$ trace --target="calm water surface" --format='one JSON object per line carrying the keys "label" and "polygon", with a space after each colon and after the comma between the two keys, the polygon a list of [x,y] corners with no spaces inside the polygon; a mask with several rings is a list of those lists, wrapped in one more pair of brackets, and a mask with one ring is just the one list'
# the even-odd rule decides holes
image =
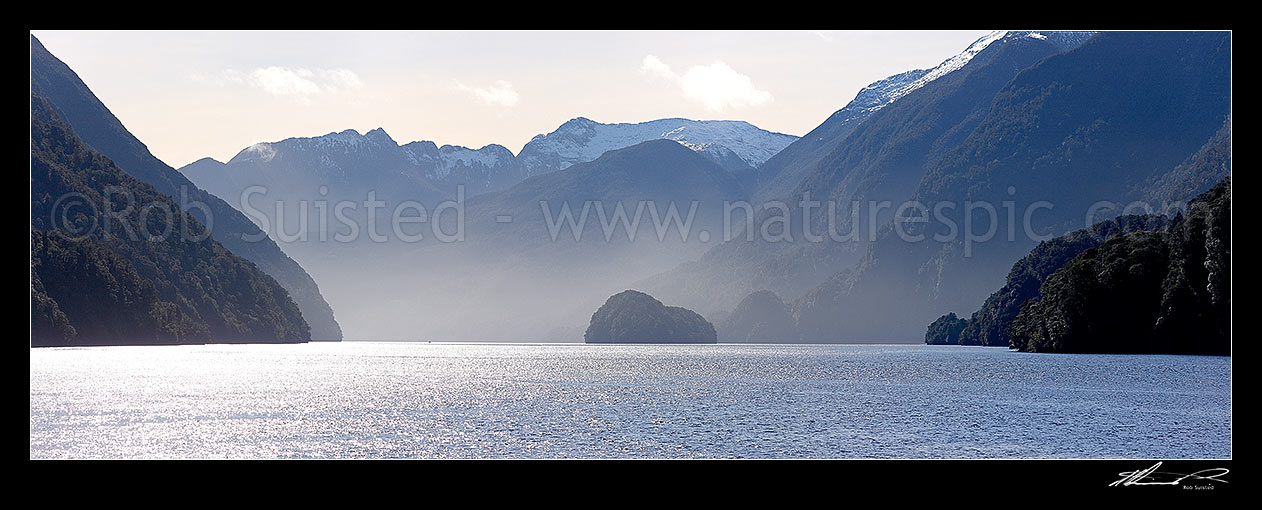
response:
{"label": "calm water surface", "polygon": [[360,343],[338,344],[30,349],[31,458],[1010,458],[1231,458],[1231,380],[1230,357],[1023,354],[992,348],[925,346],[779,346],[761,345],[661,346]]}

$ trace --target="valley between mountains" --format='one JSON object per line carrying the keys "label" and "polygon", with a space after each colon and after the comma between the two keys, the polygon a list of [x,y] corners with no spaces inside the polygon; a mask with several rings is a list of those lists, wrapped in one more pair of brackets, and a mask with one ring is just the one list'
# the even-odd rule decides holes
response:
{"label": "valley between mountains", "polygon": [[[1230,353],[1231,34],[1222,32],[1103,32],[995,31],[932,68],[908,70],[868,85],[802,137],[769,131],[740,120],[658,119],[627,124],[576,117],[513,148],[492,144],[477,148],[395,139],[382,128],[254,142],[225,162],[206,157],[176,170],[154,157],[73,71],[32,36],[32,345],[378,340],[573,342],[626,338],[637,342],[678,329],[688,342],[973,344],[1042,352]],[[164,219],[130,213],[114,222],[109,198],[120,189],[159,205]],[[207,232],[200,240],[128,240],[127,230],[180,228]],[[94,214],[70,209],[59,198],[72,191],[87,198]],[[665,318],[655,322],[635,315],[636,309]]]}

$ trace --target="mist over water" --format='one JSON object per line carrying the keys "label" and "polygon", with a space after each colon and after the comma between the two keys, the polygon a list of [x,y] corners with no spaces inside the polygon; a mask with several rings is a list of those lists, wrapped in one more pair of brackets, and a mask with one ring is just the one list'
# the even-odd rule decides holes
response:
{"label": "mist over water", "polygon": [[[226,162],[203,158],[176,171],[145,148],[163,144],[128,133],[136,105],[119,107],[116,117],[77,74],[95,81],[128,67],[95,50],[110,71],[73,70],[31,36],[31,459],[195,459],[649,458],[962,459],[1231,459],[1231,31],[993,32],[934,67],[909,70],[872,83],[850,101],[824,86],[832,114],[802,137],[768,131],[745,121],[668,118],[632,123],[597,104],[515,152],[495,143],[477,149],[422,140],[401,144],[380,128],[305,136],[340,119],[300,122],[295,133],[242,129],[240,115],[183,124],[219,127],[250,144]],[[760,117],[790,93],[747,62],[692,65],[669,55],[626,59],[624,70],[680,90],[685,98],[752,92],[756,101],[706,101],[707,118]],[[253,89],[250,104],[298,102],[309,113],[330,112],[327,101],[366,84],[381,101],[393,101],[383,79],[350,63],[274,62],[256,70],[222,69],[217,89]],[[521,121],[542,112],[538,85],[513,77],[522,89]],[[688,114],[662,96],[642,104],[634,118]],[[165,102],[174,120],[224,101]],[[852,53],[866,37],[818,33],[833,49]],[[448,76],[460,96],[488,92],[465,76]],[[576,60],[554,68],[551,78],[593,74]],[[514,106],[519,96],[505,76],[493,86]],[[984,473],[941,473],[950,481],[990,481]],[[395,110],[438,99],[412,93]],[[1032,478],[1022,469],[1003,476],[1019,485]],[[530,121],[552,130],[556,111]],[[390,123],[361,111],[354,122]],[[208,139],[184,136],[180,144],[206,146]],[[269,47],[294,48],[280,32]],[[486,56],[447,52],[471,64]]]}
{"label": "mist over water", "polygon": [[307,269],[317,281],[349,337],[389,340],[476,341],[580,341],[593,312],[611,295],[635,286],[636,282],[700,256],[707,245],[699,243],[659,243],[655,240],[633,245],[625,243],[611,250],[606,244],[588,245],[566,241],[531,246],[526,244],[480,243],[473,237],[465,243],[407,245],[402,243],[370,246],[332,243],[282,245],[283,249]]}
{"label": "mist over water", "polygon": [[35,349],[31,351],[31,458],[1088,458],[1230,458],[1232,450],[1230,357],[1021,354],[990,348],[908,346],[634,345],[346,343],[334,344]]}

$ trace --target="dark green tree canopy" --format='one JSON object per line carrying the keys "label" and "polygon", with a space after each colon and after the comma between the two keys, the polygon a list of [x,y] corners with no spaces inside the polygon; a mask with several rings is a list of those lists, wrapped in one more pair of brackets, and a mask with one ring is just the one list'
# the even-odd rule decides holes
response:
{"label": "dark green tree canopy", "polygon": [[31,153],[32,301],[33,345],[182,343],[187,342],[309,342],[309,327],[286,290],[252,263],[224,249],[203,225],[164,194],[122,171],[109,159],[87,147],[42,97],[31,95]]}

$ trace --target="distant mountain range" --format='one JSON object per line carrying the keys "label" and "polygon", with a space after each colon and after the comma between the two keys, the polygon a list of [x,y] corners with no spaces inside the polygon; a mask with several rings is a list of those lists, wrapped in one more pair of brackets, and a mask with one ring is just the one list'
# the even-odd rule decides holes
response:
{"label": "distant mountain range", "polygon": [[758,167],[795,141],[798,137],[762,130],[744,121],[700,121],[676,118],[662,119],[639,123],[602,124],[583,117],[569,120],[552,133],[538,135],[525,145],[518,156],[528,177],[563,169],[574,164],[593,160],[607,151],[631,146],[642,142],[659,139],[672,140],[704,155],[731,172],[748,172]]}
{"label": "distant mountain range", "polygon": [[[1002,286],[1010,268],[1046,240],[1133,212],[1127,206],[1163,207],[1188,201],[1230,175],[1231,35],[1225,32],[1084,32],[1016,31],[990,33],[932,69],[911,70],[874,82],[802,139],[766,131],[744,122],[665,119],[635,124],[604,124],[580,117],[528,142],[517,155],[496,144],[477,149],[413,142],[401,145],[380,129],[257,143],[224,163],[204,158],[179,170],[190,180],[243,212],[233,220],[270,223],[286,250],[320,280],[342,318],[385,339],[484,340],[579,340],[593,311],[612,293],[631,287],[697,312],[718,327],[719,342],[919,342],[931,320],[943,339],[985,335],[984,345],[1008,339],[987,317],[960,319]],[[297,224],[301,213],[319,214],[315,200],[363,202],[370,196],[391,204],[421,201],[434,216],[424,219],[443,232],[461,232],[457,243],[430,234],[417,242],[367,241],[339,245],[294,238],[329,230],[317,223]],[[682,217],[695,207],[686,239],[654,232],[671,204]],[[1137,237],[1114,254],[1129,256],[1161,243]],[[464,207],[454,215],[437,214],[432,205],[456,198]],[[753,220],[753,235],[746,237],[725,219]],[[724,219],[731,203],[747,200],[748,212]],[[386,220],[390,206],[373,217],[355,210],[354,221]],[[1018,312],[1001,298],[1004,320]],[[1022,270],[1046,278],[1043,266]],[[1027,285],[1008,294],[1026,299]],[[264,191],[240,201],[253,185]],[[1122,231],[1148,228],[1125,224]]]}
{"label": "distant mountain range", "polygon": [[309,138],[291,138],[272,143],[259,143],[243,149],[225,164],[206,157],[181,168],[181,173],[212,192],[232,202],[249,186],[265,186],[271,189],[284,189],[289,196],[318,197],[321,185],[344,195],[360,191],[359,200],[369,188],[383,193],[406,192],[408,197],[425,200],[454,195],[457,185],[465,185],[469,195],[506,187],[525,178],[512,152],[499,145],[489,145],[477,150],[451,145],[437,146],[431,141],[414,142],[400,146],[381,128],[363,134],[350,130]]}
{"label": "distant mountain range", "polygon": [[[230,197],[252,182],[302,198],[314,197],[323,181],[329,192],[360,200],[368,189],[377,189],[379,198],[451,197],[453,183],[466,184],[470,237],[462,258],[433,257],[461,250],[429,246],[397,262],[418,272],[479,273],[494,267],[502,284],[527,267],[536,274],[495,291],[514,296],[544,284],[603,274],[644,275],[641,281],[621,282],[713,318],[727,315],[752,292],[765,290],[784,299],[796,323],[788,342],[885,341],[920,338],[923,324],[949,310],[975,309],[1003,278],[1005,269],[1034,245],[1029,239],[972,246],[965,257],[963,242],[904,244],[892,230],[897,205],[912,200],[925,204],[986,200],[998,207],[1007,200],[1018,210],[1044,199],[1056,205],[1037,216],[1039,233],[1071,231],[1093,201],[1123,202],[1160,196],[1188,198],[1217,181],[1228,166],[1179,166],[1199,151],[1203,160],[1221,161],[1222,150],[1201,149],[1229,123],[1229,35],[1221,33],[1067,32],[1020,31],[992,33],[932,69],[907,71],[872,84],[801,140],[766,132],[744,123],[666,119],[638,124],[602,124],[580,117],[530,141],[514,159],[494,145],[467,159],[470,171],[446,171],[438,162],[423,168],[418,157],[378,130],[362,135],[351,132],[252,146],[223,166],[183,169],[193,180]],[[642,164],[659,156],[627,158],[618,184],[603,185],[597,165],[558,180],[531,180],[584,164],[614,149],[664,137],[708,160],[731,178],[680,184],[672,199],[697,197],[713,211],[722,197],[780,200],[789,206],[789,235],[650,248],[642,242],[612,248],[586,239],[569,252],[537,241],[541,221],[529,219],[542,203],[580,205],[585,200],[608,205],[667,195],[670,174]],[[614,290],[594,284],[568,302],[577,310]],[[808,241],[802,230],[854,234],[841,241]],[[492,289],[462,289],[473,304],[491,296]],[[539,276],[583,258],[586,269]],[[800,210],[797,202],[808,198],[837,206]],[[958,227],[965,224],[959,207],[944,214]],[[763,209],[753,212],[761,224],[777,211]],[[622,260],[628,270],[592,262]],[[499,213],[515,219],[504,224],[489,220]],[[1001,217],[995,229],[1006,233],[1009,223]],[[637,152],[661,152],[664,147],[641,147]],[[1104,209],[1101,219],[1121,211]],[[658,264],[657,276],[643,271]],[[426,328],[447,333],[459,328]]]}
{"label": "distant mountain range", "polygon": [[[698,121],[683,119],[663,119],[635,124],[604,124],[580,117],[567,122],[553,132],[534,137],[516,157],[504,147],[491,144],[478,150],[423,141],[400,145],[380,128],[363,134],[350,130],[308,138],[294,138],[248,146],[225,164],[206,157],[179,169],[190,180],[241,210],[285,245],[288,252],[306,267],[346,246],[311,241],[330,231],[350,232],[339,222],[331,228],[315,219],[333,215],[323,204],[366,203],[370,197],[386,204],[372,220],[377,225],[389,225],[392,208],[402,203],[419,203],[429,209],[444,201],[511,189],[528,178],[547,175],[598,159],[602,154],[648,141],[661,140],[685,147],[729,173],[739,189],[731,198],[742,198],[750,194],[742,179],[797,137],[769,132],[740,121]],[[361,232],[368,230],[368,208],[356,207],[341,214]],[[641,179],[652,179],[657,170],[645,168]],[[537,212],[538,204],[522,204]]]}
{"label": "distant mountain range", "polygon": [[[292,243],[293,249],[304,265],[321,277],[343,319],[354,326],[375,331],[379,338],[518,341],[579,340],[592,313],[607,297],[635,281],[698,256],[721,238],[723,202],[741,200],[742,190],[735,176],[704,155],[671,140],[658,139],[607,152],[596,159],[528,178],[509,189],[469,197],[464,205],[463,238],[458,242],[443,242],[425,225],[418,230],[427,237],[414,242]],[[441,231],[452,235],[461,230],[454,210],[431,219]]]}
{"label": "distant mountain range", "polygon": [[[567,237],[573,239],[569,229],[556,242],[550,238],[548,217],[558,218],[561,210],[569,209],[577,220],[585,206],[590,210],[588,220],[581,228],[583,239],[605,241],[605,234],[599,214],[592,209],[598,204],[605,206],[607,224],[616,224],[613,210],[620,203],[629,221],[634,219],[637,207],[642,209],[639,227],[629,232],[639,238],[658,239],[647,203],[652,203],[659,219],[664,219],[671,205],[684,217],[693,201],[698,204],[688,241],[696,242],[695,237],[703,229],[716,234],[722,227],[722,202],[739,200],[743,195],[737,179],[704,154],[673,141],[657,139],[606,152],[593,160],[532,177],[509,189],[470,198],[467,209],[469,243],[503,243],[510,239],[514,252],[540,245],[550,246]],[[625,227],[612,237],[614,245],[628,241],[629,235]],[[499,224],[494,219],[502,214],[514,218],[511,224]],[[675,240],[680,235],[672,231]]]}
{"label": "distant mountain range", "polygon": [[316,198],[319,187],[326,186],[336,197],[362,200],[368,190],[376,190],[378,196],[394,194],[401,200],[433,201],[456,196],[457,186],[463,186],[466,196],[505,189],[531,176],[553,172],[580,163],[594,160],[606,152],[657,139],[673,140],[703,155],[729,171],[748,173],[798,138],[793,136],[769,132],[742,121],[697,121],[685,119],[663,119],[633,124],[602,124],[583,117],[570,120],[551,133],[535,136],[516,157],[501,145],[489,145],[477,150],[425,141],[412,142],[401,146],[380,128],[361,135],[352,129],[310,138],[294,138],[246,147],[225,164],[206,157],[181,168],[180,172],[199,185],[239,207],[241,192],[251,186],[263,186],[289,197]]}

